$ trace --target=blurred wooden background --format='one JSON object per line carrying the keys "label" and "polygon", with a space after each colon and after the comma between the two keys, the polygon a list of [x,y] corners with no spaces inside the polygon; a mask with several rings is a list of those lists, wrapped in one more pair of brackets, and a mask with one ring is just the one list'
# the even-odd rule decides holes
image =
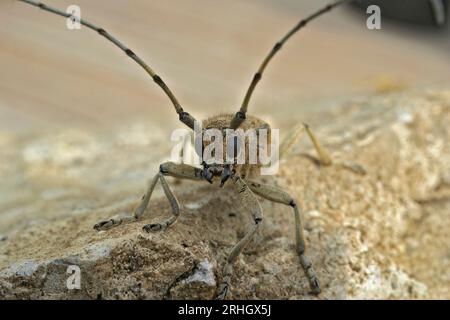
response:
{"label": "blurred wooden background", "polygon": [[[101,128],[138,119],[152,126],[164,127],[178,123],[170,102],[162,92],[137,65],[111,44],[86,28],[74,31],[68,30],[64,19],[13,0],[0,0],[0,131],[17,131],[42,130],[62,126],[85,126]],[[225,1],[187,0],[152,1],[140,0],[127,1],[123,0],[48,0],[47,4],[64,9],[71,4],[80,5],[82,17],[103,27],[125,43],[149,63],[171,87],[187,111],[199,118],[219,112],[235,112],[256,69],[267,52],[297,21],[329,0],[296,1],[292,0],[229,0]],[[425,86],[450,84],[450,46],[448,33],[383,22],[382,31],[370,31],[365,28],[365,15],[347,7],[342,7],[316,21],[292,38],[270,65],[255,93],[250,109],[253,114],[270,115],[272,119],[301,118],[301,112],[310,112],[323,101],[341,97],[369,94],[395,86]]]}

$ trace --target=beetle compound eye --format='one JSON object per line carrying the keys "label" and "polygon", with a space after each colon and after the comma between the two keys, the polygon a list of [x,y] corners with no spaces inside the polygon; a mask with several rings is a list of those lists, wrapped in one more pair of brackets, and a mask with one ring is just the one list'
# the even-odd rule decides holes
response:
{"label": "beetle compound eye", "polygon": [[[211,150],[211,157],[214,158],[216,157],[216,149],[214,148],[212,149]],[[212,143],[216,142],[216,138],[217,137],[213,136],[211,138],[211,143]]]}

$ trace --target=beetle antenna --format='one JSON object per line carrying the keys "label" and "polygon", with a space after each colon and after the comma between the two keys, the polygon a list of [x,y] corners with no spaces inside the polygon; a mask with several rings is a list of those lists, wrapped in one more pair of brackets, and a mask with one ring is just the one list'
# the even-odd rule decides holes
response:
{"label": "beetle antenna", "polygon": [[[134,52],[105,30],[105,29],[98,27],[91,23],[83,19],[76,18],[82,25],[97,32],[99,34],[104,37],[122,50],[128,56],[138,64],[151,76],[155,83],[159,85],[169,98],[173,104],[181,122],[182,122],[190,128],[194,130],[194,122],[196,121],[189,113],[185,112],[180,104],[172,92],[162,79],[153,70],[150,66],[149,66],[138,56]],[[71,18],[72,14],[51,7],[43,3],[30,0],[17,0],[41,9],[67,18]]]}
{"label": "beetle antenna", "polygon": [[235,115],[230,124],[231,129],[237,129],[244,120],[245,120],[249,102],[252,94],[256,86],[261,79],[264,71],[266,67],[273,57],[282,47],[287,40],[299,30],[305,26],[309,22],[338,6],[347,2],[353,1],[355,0],[339,0],[326,6],[312,14],[306,18],[302,20],[281,39],[278,41],[263,61],[258,70],[254,76],[248,89],[245,96],[240,109]]}

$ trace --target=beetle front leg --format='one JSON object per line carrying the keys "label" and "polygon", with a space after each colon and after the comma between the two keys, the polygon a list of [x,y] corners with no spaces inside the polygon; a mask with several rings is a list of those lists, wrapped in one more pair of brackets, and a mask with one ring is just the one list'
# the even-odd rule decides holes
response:
{"label": "beetle front leg", "polygon": [[178,200],[170,189],[166,180],[164,176],[164,173],[160,172],[159,174],[159,178],[165,194],[170,203],[172,208],[172,212],[173,216],[159,223],[146,224],[143,228],[144,231],[148,232],[164,230],[171,225],[176,221],[180,214],[180,206]]}
{"label": "beetle front leg", "polygon": [[315,294],[319,294],[321,290],[318,278],[310,260],[305,253],[305,242],[303,232],[303,225],[299,208],[294,198],[282,189],[272,186],[266,185],[253,181],[248,180],[247,183],[251,190],[256,194],[268,200],[290,206],[294,210],[296,242],[297,252],[300,258],[300,262],[308,279],[312,293]]}
{"label": "beetle front leg", "polygon": [[140,205],[136,209],[133,214],[126,214],[118,215],[106,220],[99,222],[93,228],[98,231],[110,229],[124,223],[140,220],[148,206],[151,196],[158,181],[161,181],[164,192],[171,205],[173,216],[159,224],[150,224],[143,227],[146,232],[164,229],[175,222],[180,212],[180,207],[177,199],[171,191],[165,178],[165,176],[171,176],[182,179],[198,180],[202,180],[201,169],[196,168],[185,164],[178,164],[171,162],[167,162],[160,165],[160,170],[150,182],[146,193],[142,198]]}

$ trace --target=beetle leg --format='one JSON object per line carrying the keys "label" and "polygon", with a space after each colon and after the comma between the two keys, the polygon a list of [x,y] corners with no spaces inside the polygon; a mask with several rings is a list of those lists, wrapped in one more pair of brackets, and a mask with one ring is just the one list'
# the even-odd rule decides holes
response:
{"label": "beetle leg", "polygon": [[331,156],[327,150],[322,146],[317,138],[311,129],[308,124],[303,124],[297,127],[284,138],[281,144],[280,149],[280,158],[286,156],[292,149],[295,143],[298,142],[305,132],[305,130],[313,144],[318,156],[320,164],[325,166],[336,165],[352,171],[358,174],[364,175],[366,171],[362,166],[356,163],[342,161],[332,160]]}
{"label": "beetle leg", "polygon": [[170,189],[164,176],[171,176],[182,179],[201,180],[201,169],[196,168],[185,164],[176,164],[172,162],[167,162],[160,165],[160,170],[150,182],[146,193],[142,198],[140,205],[136,209],[133,214],[121,215],[115,216],[109,219],[99,222],[93,228],[98,231],[102,230],[106,230],[119,225],[123,223],[140,220],[142,217],[148,205],[154,189],[158,181],[161,182],[164,192],[172,207],[173,216],[160,223],[154,224],[149,224],[144,226],[144,230],[148,232],[164,229],[175,222],[180,213],[180,207],[177,199]]}
{"label": "beetle leg", "polygon": [[217,295],[217,299],[221,300],[225,298],[229,288],[231,279],[233,272],[233,266],[236,260],[239,255],[250,241],[259,228],[262,222],[262,209],[256,197],[242,178],[235,176],[231,179],[233,179],[235,187],[245,208],[253,214],[254,223],[247,233],[233,248],[227,259],[227,261],[224,267],[222,277],[222,281],[218,287]]}
{"label": "beetle leg", "polygon": [[303,227],[300,210],[301,210],[294,199],[286,192],[277,187],[261,184],[260,183],[248,180],[247,183],[251,190],[256,194],[268,200],[275,202],[284,204],[292,207],[294,212],[296,241],[297,252],[300,258],[300,262],[308,279],[312,293],[316,294],[320,294],[320,285],[317,276],[310,260],[305,254],[305,242],[303,232]]}

